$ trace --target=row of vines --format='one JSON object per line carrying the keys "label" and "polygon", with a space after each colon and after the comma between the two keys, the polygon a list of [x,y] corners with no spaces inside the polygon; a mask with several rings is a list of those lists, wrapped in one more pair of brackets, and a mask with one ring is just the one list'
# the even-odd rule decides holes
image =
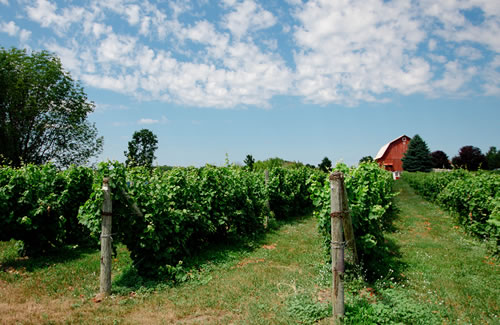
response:
{"label": "row of vines", "polygon": [[[384,236],[384,232],[390,229],[396,211],[392,201],[396,194],[392,192],[393,181],[392,174],[382,169],[375,163],[363,163],[356,167],[349,167],[344,164],[338,164],[333,171],[341,171],[344,175],[344,182],[347,194],[357,249],[361,261],[367,269],[372,269],[387,252]],[[311,195],[315,209],[314,214],[318,221],[318,227],[323,239],[325,253],[329,254],[331,238],[330,197],[330,184],[328,178],[309,178]]]}
{"label": "row of vines", "polygon": [[493,249],[498,250],[498,246],[500,238],[500,174],[485,171],[473,172],[462,170],[454,170],[454,171],[438,173],[404,173],[402,177],[421,195],[431,201],[436,202],[454,214],[458,222],[465,227],[468,231],[477,236],[488,240],[494,244]]}
{"label": "row of vines", "polygon": [[[130,252],[134,265],[141,274],[154,276],[160,274],[174,276],[182,260],[212,243],[229,242],[264,232],[271,222],[306,213],[314,207],[320,231],[327,245],[330,241],[329,195],[330,191],[326,173],[305,167],[292,169],[274,168],[270,170],[267,185],[263,173],[252,172],[236,166],[222,167],[207,166],[200,168],[177,168],[167,171],[140,168],[128,168],[117,162],[103,162],[95,169],[75,166],[60,172],[51,164],[40,166],[28,165],[18,169],[0,167],[0,240],[16,239],[22,241],[24,253],[34,255],[65,244],[98,244],[101,226],[101,209],[103,200],[102,183],[105,177],[109,178],[113,208],[113,241],[125,244]],[[344,172],[346,186],[358,248],[362,259],[366,261],[374,257],[374,252],[383,242],[383,231],[392,220],[392,176],[374,164],[362,164],[354,169],[340,163],[335,169]]]}

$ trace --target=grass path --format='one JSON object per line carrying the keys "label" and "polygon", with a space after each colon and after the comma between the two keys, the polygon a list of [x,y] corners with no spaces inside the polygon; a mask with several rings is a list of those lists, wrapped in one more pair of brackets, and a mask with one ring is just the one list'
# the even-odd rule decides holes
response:
{"label": "grass path", "polygon": [[398,231],[387,236],[398,244],[401,257],[400,261],[406,266],[402,277],[407,279],[407,283],[416,291],[420,299],[436,306],[444,318],[443,323],[448,324],[500,324],[500,264],[498,260],[490,255],[484,245],[464,234],[463,230],[454,224],[452,217],[435,205],[424,200],[415,193],[405,181],[398,181],[394,189],[401,192],[396,199],[396,203],[400,211],[396,226]]}
{"label": "grass path", "polygon": [[[113,266],[114,281],[112,298],[97,303],[92,298],[98,290],[99,252],[81,252],[67,259],[55,262],[47,258],[22,260],[10,259],[4,255],[0,267],[0,324],[48,324],[55,323],[116,324],[292,324],[301,318],[328,314],[328,305],[318,301],[327,301],[329,278],[322,259],[321,245],[314,219],[309,217],[282,226],[249,246],[218,249],[208,252],[197,262],[198,266],[185,275],[191,279],[183,284],[171,287],[159,282],[145,283],[129,269],[130,261],[125,248],[121,247]],[[8,246],[4,242],[0,249],[7,250]]]}

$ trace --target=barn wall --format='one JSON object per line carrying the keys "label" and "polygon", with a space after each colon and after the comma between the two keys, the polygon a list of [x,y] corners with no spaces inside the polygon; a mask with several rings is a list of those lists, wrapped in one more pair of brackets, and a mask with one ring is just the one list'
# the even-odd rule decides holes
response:
{"label": "barn wall", "polygon": [[402,139],[399,139],[390,144],[384,155],[378,162],[381,167],[388,164],[392,164],[392,168],[386,167],[386,169],[393,171],[403,171],[402,163],[401,159],[408,148],[409,140],[407,137],[407,141],[403,143]]}

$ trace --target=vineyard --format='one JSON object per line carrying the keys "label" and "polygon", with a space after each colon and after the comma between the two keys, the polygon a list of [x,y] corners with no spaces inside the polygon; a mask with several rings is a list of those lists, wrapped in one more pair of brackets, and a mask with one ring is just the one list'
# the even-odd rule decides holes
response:
{"label": "vineyard", "polygon": [[[165,275],[174,278],[184,256],[191,256],[210,244],[250,237],[263,232],[274,222],[305,213],[315,207],[320,231],[325,239],[325,248],[329,240],[329,186],[326,173],[305,167],[288,169],[275,167],[269,170],[267,183],[263,173],[250,171],[237,167],[175,168],[169,171],[153,170],[140,167],[128,168],[117,162],[100,163],[96,170],[76,166],[60,172],[51,164],[39,166],[30,165],[17,169],[5,167],[0,170],[0,207],[2,212],[0,240],[22,240],[22,253],[27,255],[38,254],[66,244],[98,244],[101,229],[102,185],[104,177],[109,178],[113,204],[113,239],[115,244],[122,243],[129,249],[134,265],[141,274],[150,276]],[[363,164],[356,169],[340,164],[335,168],[345,173],[347,192],[351,206],[355,232],[363,260],[373,255],[374,249],[383,239],[384,225],[388,224],[391,213],[392,183],[390,174],[380,169],[374,164]]]}
{"label": "vineyard", "polygon": [[[10,314],[28,293],[18,298],[17,283],[21,283],[36,294],[35,300],[52,295],[71,295],[72,307],[66,312],[59,309],[53,313],[68,315],[60,319],[85,323],[95,321],[111,324],[136,308],[134,304],[153,309],[158,302],[154,296],[161,295],[177,315],[155,314],[182,320],[203,308],[210,313],[212,306],[238,305],[249,321],[262,314],[254,308],[266,309],[271,321],[276,317],[285,323],[293,320],[308,323],[328,317],[332,313],[322,297],[331,285],[330,253],[331,233],[330,182],[326,173],[307,167],[274,167],[266,171],[252,171],[238,166],[160,169],[128,168],[117,162],[103,162],[97,168],[73,167],[60,171],[52,165],[27,165],[21,168],[0,167],[0,298],[8,303],[0,306],[0,310]],[[440,319],[454,320],[460,317],[446,311],[449,305],[437,308],[418,298],[428,293],[422,271],[405,270],[393,239],[404,243],[415,234],[414,224],[404,231],[394,231],[394,222],[408,222],[408,217],[398,218],[399,207],[404,206],[403,213],[416,215],[424,230],[417,238],[443,225],[440,212],[430,218],[431,210],[413,213],[416,203],[404,205],[393,189],[393,176],[373,163],[363,163],[356,167],[337,164],[333,171],[342,171],[361,269],[347,261],[346,285],[346,324],[405,322],[421,319],[422,324],[440,323]],[[423,196],[446,207],[465,228],[493,245],[498,239],[498,173],[454,171],[447,173],[408,173],[395,187],[400,191],[410,184]],[[98,244],[101,236],[104,179],[108,179],[112,205],[112,234],[114,250],[112,300],[102,303],[100,312],[95,309],[99,262]],[[445,243],[424,249],[408,244],[405,249],[417,250],[415,259],[406,260],[414,268],[424,266],[434,247],[442,247]],[[479,269],[476,256],[467,266],[494,280],[496,258],[488,256]],[[475,320],[495,318],[497,305],[493,291],[472,307],[487,306],[489,316],[465,316]],[[455,271],[449,278],[456,282],[435,287],[450,293],[465,278]],[[431,272],[440,261],[441,251],[424,272]],[[44,321],[43,312],[27,323]],[[437,244],[443,235],[441,229],[432,238]],[[482,287],[471,274],[473,290]],[[110,319],[102,313],[106,310],[116,313]],[[210,323],[225,322],[214,315]],[[99,316],[86,316],[78,310],[94,313]],[[457,271],[465,266],[457,258]],[[237,315],[226,315],[232,321],[239,319]],[[415,285],[410,287],[408,273]],[[450,302],[467,297],[456,296]],[[21,319],[13,314],[13,323]],[[179,295],[185,299],[177,305]],[[61,254],[72,256],[68,261]],[[22,307],[16,313],[24,315]],[[453,248],[443,247],[446,252]],[[285,287],[291,290],[284,294]]]}
{"label": "vineyard", "polygon": [[489,241],[492,249],[498,251],[498,246],[500,242],[500,174],[484,171],[474,172],[470,172],[463,170],[455,170],[450,172],[434,173],[404,173],[404,177],[415,190],[421,195],[429,200],[439,204],[454,214],[457,220],[463,227],[476,236],[485,240]]}

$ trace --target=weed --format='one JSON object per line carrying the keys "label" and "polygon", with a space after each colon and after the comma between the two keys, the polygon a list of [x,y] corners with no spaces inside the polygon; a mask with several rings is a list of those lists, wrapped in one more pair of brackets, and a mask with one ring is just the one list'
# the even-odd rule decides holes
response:
{"label": "weed", "polygon": [[303,294],[298,294],[290,297],[286,302],[287,310],[292,319],[304,324],[311,324],[320,320],[327,317],[331,316],[332,308],[330,304],[316,302],[312,299],[310,295],[305,293]]}

